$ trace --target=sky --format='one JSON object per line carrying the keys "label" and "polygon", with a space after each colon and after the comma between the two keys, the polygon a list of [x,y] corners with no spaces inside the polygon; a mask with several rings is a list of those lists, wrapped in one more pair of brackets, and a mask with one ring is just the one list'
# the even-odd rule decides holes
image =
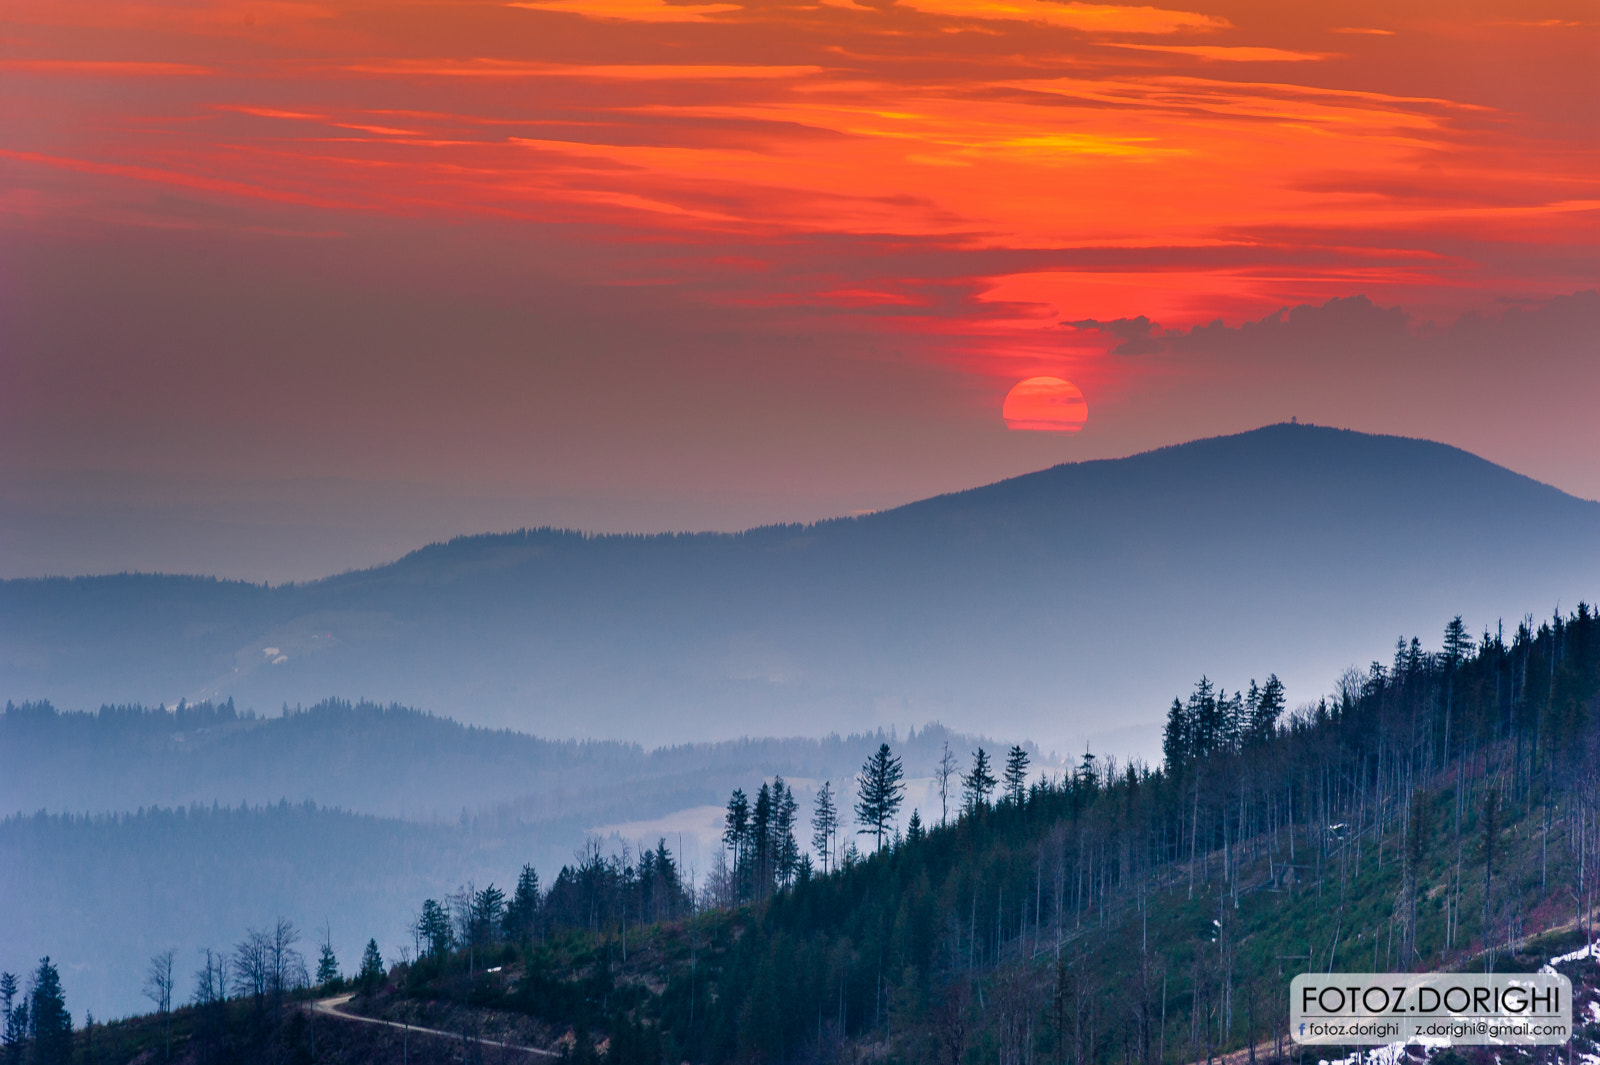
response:
{"label": "sky", "polygon": [[[1600,19],[1587,1],[1196,2],[1155,7],[1024,0],[515,0],[11,0],[0,12],[0,577],[155,569],[282,581],[378,563],[440,536],[548,524],[603,530],[730,529],[878,509],[1061,462],[1107,457],[1289,419],[1444,440],[1586,498],[1600,498],[1600,223]],[[1002,415],[1011,388],[1041,375],[1070,382],[1073,433]]]}

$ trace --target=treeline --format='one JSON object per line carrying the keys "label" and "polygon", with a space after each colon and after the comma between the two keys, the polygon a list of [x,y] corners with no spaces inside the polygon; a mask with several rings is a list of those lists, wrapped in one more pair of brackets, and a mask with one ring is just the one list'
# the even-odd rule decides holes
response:
{"label": "treeline", "polygon": [[557,931],[584,930],[593,933],[617,928],[625,943],[628,928],[675,920],[695,912],[696,900],[664,838],[653,849],[645,848],[634,858],[626,846],[619,853],[605,854],[598,840],[590,839],[574,864],[563,866],[548,890],[542,891],[536,869],[525,863],[510,895],[492,883],[481,889],[469,883],[441,899],[426,898],[410,927],[420,978],[447,971],[452,954],[463,955],[467,973],[475,970],[477,961],[507,944],[530,945]]}
{"label": "treeline", "polygon": [[[953,802],[900,834],[889,827],[902,799],[900,758],[884,743],[857,774],[852,846],[826,872],[803,860],[785,868],[794,815],[780,816],[782,783],[728,802],[726,879],[711,878],[699,917],[662,929],[639,929],[637,908],[580,907],[583,920],[549,920],[546,941],[507,951],[526,965],[518,983],[495,1001],[610,1040],[607,1061],[827,1061],[868,1044],[909,1062],[1184,1061],[1286,1034],[1281,969],[1410,969],[1515,961],[1530,933],[1589,910],[1600,832],[1600,619],[1583,603],[1572,614],[1472,638],[1459,618],[1446,626],[1442,650],[1425,652],[1419,638],[1399,641],[1393,660],[1344,674],[1330,695],[1288,714],[1287,695],[1274,675],[1229,694],[1205,677],[1170,709],[1162,767],[1085,756],[1075,770],[1055,776],[1030,775],[1026,753],[1014,748],[998,766],[982,748],[933,766]],[[628,982],[623,939],[663,987],[651,994]],[[811,826],[831,844],[835,831],[819,795]],[[411,983],[414,995],[454,994],[444,984]]]}

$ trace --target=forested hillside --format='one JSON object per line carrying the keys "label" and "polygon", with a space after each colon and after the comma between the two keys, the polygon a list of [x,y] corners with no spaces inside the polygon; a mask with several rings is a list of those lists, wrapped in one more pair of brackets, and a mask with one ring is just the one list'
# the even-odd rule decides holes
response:
{"label": "forested hillside", "polygon": [[846,732],[938,719],[960,730],[1030,736],[1045,747],[1156,752],[1165,697],[1203,672],[1243,676],[1269,662],[1293,691],[1311,691],[1395,632],[1432,628],[1440,612],[1488,619],[1573,601],[1600,583],[1600,508],[1444,445],[1301,425],[1279,425],[1117,460],[1071,464],[876,514],[726,535],[594,536],[548,528],[434,544],[386,566],[295,586],[268,587],[190,577],[139,575],[0,582],[0,666],[9,700],[49,700],[71,710],[136,699],[150,705],[228,699],[261,712],[342,694],[423,706],[465,721],[558,736],[600,736],[662,744],[745,735]]}
{"label": "forested hillside", "polygon": [[[1453,620],[1438,651],[1404,639],[1383,659],[1343,675],[1328,698],[1286,713],[1272,676],[1228,690],[1204,678],[1169,706],[1165,765],[1154,767],[1089,759],[1065,776],[1032,772],[1025,751],[962,753],[949,812],[922,810],[908,832],[882,834],[885,809],[901,802],[902,761],[886,743],[864,761],[838,835],[822,834],[805,856],[789,843],[823,807],[796,812],[780,780],[726,801],[727,856],[695,895],[687,891],[669,846],[625,856],[589,851],[555,872],[526,868],[516,884],[416,898],[413,941],[402,964],[369,969],[351,1009],[465,1034],[434,1054],[468,1054],[486,1032],[563,1047],[576,1060],[697,1062],[855,1060],[867,1055],[908,1062],[1182,1062],[1253,1043],[1269,1058],[1285,1035],[1287,974],[1303,970],[1526,968],[1591,937],[1600,813],[1600,618],[1583,604],[1568,616],[1477,634]],[[284,1053],[287,1028],[269,1037],[237,1029],[239,1055]],[[1599,971],[1582,960],[1567,965],[1591,998]]]}
{"label": "forested hillside", "polygon": [[334,942],[346,952],[375,936],[387,952],[405,941],[419,894],[452,890],[469,881],[508,883],[525,862],[553,870],[595,840],[608,851],[656,843],[652,832],[668,832],[689,876],[705,877],[716,845],[715,810],[732,788],[757,786],[764,775],[787,776],[805,799],[827,779],[845,783],[869,751],[888,738],[919,763],[932,764],[945,742],[971,743],[936,725],[907,734],[874,733],[822,739],[759,739],[652,750],[611,742],[550,741],[513,732],[473,728],[408,708],[333,701],[268,719],[208,703],[168,710],[108,706],[95,713],[62,713],[42,704],[10,705],[0,721],[0,889],[8,918],[0,921],[0,960],[50,954],[68,970],[81,1002],[104,1016],[140,1008],[136,975],[151,951],[165,945],[188,955],[226,940],[238,926],[288,917],[307,927],[331,924]]}

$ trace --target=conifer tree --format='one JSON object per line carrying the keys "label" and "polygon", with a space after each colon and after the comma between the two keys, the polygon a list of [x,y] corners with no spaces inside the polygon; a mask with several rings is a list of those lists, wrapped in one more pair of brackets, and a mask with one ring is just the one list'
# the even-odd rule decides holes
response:
{"label": "conifer tree", "polygon": [[811,841],[819,856],[825,875],[831,868],[830,860],[833,856],[833,841],[838,825],[837,811],[834,801],[830,781],[825,781],[816,798],[812,818],[813,833]]}
{"label": "conifer tree", "polygon": [[878,751],[867,759],[857,777],[857,801],[855,807],[859,835],[872,834],[875,840],[875,849],[881,849],[885,837],[895,823],[904,794],[903,773],[900,759],[893,756],[887,742],[880,744]]}
{"label": "conifer tree", "polygon": [[799,850],[795,835],[795,828],[798,805],[791,791],[780,776],[775,778],[773,792],[773,853],[779,884],[786,887],[793,883],[799,858]]}
{"label": "conifer tree", "polygon": [[1169,774],[1178,774],[1193,758],[1192,729],[1187,710],[1182,701],[1175,697],[1169,709],[1163,737],[1163,750],[1164,762]]}
{"label": "conifer tree", "polygon": [[764,898],[769,892],[774,878],[773,857],[773,799],[771,786],[763,782],[753,806],[750,829],[750,874],[755,897]]}
{"label": "conifer tree", "polygon": [[1020,745],[1013,745],[1008,753],[1007,764],[1003,773],[1005,796],[1011,804],[1019,808],[1023,805],[1026,797],[1026,782],[1029,763],[1028,755]]}
{"label": "conifer tree", "polygon": [[723,841],[732,853],[732,869],[735,897],[742,899],[747,897],[748,853],[750,849],[750,804],[742,789],[735,789],[730,798],[725,815]]}
{"label": "conifer tree", "polygon": [[29,1031],[29,999],[25,997],[12,1008],[6,1023],[6,1055],[7,1065],[19,1065],[22,1059],[22,1054]]}
{"label": "conifer tree", "polygon": [[980,746],[974,753],[974,759],[971,771],[962,775],[963,796],[965,812],[974,815],[987,807],[989,795],[993,792],[997,782],[991,772],[989,759],[985,750]]}
{"label": "conifer tree", "polygon": [[520,871],[515,889],[506,911],[505,924],[506,938],[514,942],[526,942],[532,939],[538,918],[541,898],[537,872],[532,864],[526,862]]}
{"label": "conifer tree", "polygon": [[381,955],[375,939],[370,939],[363,953],[357,981],[365,993],[370,994],[382,984],[385,976]]}
{"label": "conifer tree", "polygon": [[470,921],[470,938],[472,947],[486,947],[495,944],[503,927],[506,898],[503,891],[491,883],[487,887],[475,892],[472,897]]}
{"label": "conifer tree", "polygon": [[[8,1061],[20,1053],[20,1044],[25,1037],[26,1023],[26,1005],[16,1001],[18,986],[17,977],[12,973],[3,971],[0,975],[0,1046],[5,1048]],[[18,1019],[17,1012],[20,1008],[22,1016]]]}
{"label": "conifer tree", "polygon": [[449,953],[453,945],[453,937],[451,921],[447,911],[437,900],[430,898],[424,901],[417,923],[418,936],[430,956],[442,959]]}
{"label": "conifer tree", "polygon": [[1186,715],[1190,728],[1190,758],[1202,759],[1219,749],[1226,741],[1226,727],[1222,718],[1226,711],[1219,703],[1216,690],[1207,677],[1202,676],[1188,700]]}
{"label": "conifer tree", "polygon": [[341,981],[337,959],[331,944],[331,938],[326,932],[321,947],[315,978],[316,985],[326,988],[334,988]]}
{"label": "conifer tree", "polygon": [[65,1001],[57,969],[47,955],[42,959],[34,976],[28,1020],[33,1042],[33,1049],[30,1061],[39,1065],[71,1065],[73,1025]]}
{"label": "conifer tree", "polygon": [[914,809],[908,824],[906,835],[906,842],[913,845],[922,841],[925,837],[925,832],[918,809]]}
{"label": "conifer tree", "polygon": [[1450,756],[1452,723],[1454,704],[1454,683],[1457,669],[1472,654],[1473,642],[1467,633],[1461,616],[1457,615],[1446,626],[1443,641],[1443,663],[1445,668],[1446,704],[1444,727],[1444,757],[1448,760]]}
{"label": "conifer tree", "polygon": [[1284,685],[1275,674],[1271,674],[1259,691],[1250,711],[1248,729],[1248,738],[1251,743],[1258,744],[1266,742],[1275,735],[1279,719],[1286,705]]}

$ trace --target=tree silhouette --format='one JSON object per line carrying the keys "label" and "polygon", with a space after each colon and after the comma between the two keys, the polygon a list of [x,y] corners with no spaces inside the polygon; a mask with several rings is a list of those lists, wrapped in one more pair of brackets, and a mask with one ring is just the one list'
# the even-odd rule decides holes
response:
{"label": "tree silhouette", "polygon": [[1028,756],[1021,746],[1013,745],[1008,752],[1007,763],[1003,774],[1005,795],[1012,805],[1020,808],[1025,801],[1027,773],[1029,762]]}
{"label": "tree silhouette", "polygon": [[857,801],[855,805],[856,818],[859,825],[857,835],[874,835],[876,849],[881,849],[884,839],[895,822],[904,795],[903,772],[900,760],[893,756],[888,743],[881,743],[877,751],[867,759],[857,777]]}
{"label": "tree silhouette", "polygon": [[29,1023],[32,1030],[33,1050],[30,1061],[39,1065],[71,1065],[73,1045],[73,1028],[71,1018],[66,1006],[58,971],[48,956],[42,958],[34,976],[31,994]]}
{"label": "tree silhouette", "polygon": [[325,935],[321,948],[315,976],[315,981],[317,985],[330,988],[336,986],[340,979],[338,963],[329,938]]}
{"label": "tree silhouette", "polygon": [[974,815],[987,807],[988,797],[993,791],[997,782],[991,771],[988,755],[980,746],[974,753],[973,769],[962,775],[963,798],[965,811],[970,815]]}
{"label": "tree silhouette", "polygon": [[838,818],[830,781],[825,781],[816,798],[812,818],[813,833],[812,844],[821,859],[824,873],[830,872],[832,866],[829,861],[833,856],[832,842],[838,826]]}
{"label": "tree silhouette", "polygon": [[165,1042],[164,1058],[170,1059],[170,1015],[174,979],[173,974],[175,951],[168,949],[153,956],[148,967],[143,993],[155,1005],[157,1013],[164,1020]]}
{"label": "tree silhouette", "polygon": [[385,974],[381,955],[375,939],[369,939],[362,956],[360,969],[356,980],[366,994],[370,994],[382,984]]}

